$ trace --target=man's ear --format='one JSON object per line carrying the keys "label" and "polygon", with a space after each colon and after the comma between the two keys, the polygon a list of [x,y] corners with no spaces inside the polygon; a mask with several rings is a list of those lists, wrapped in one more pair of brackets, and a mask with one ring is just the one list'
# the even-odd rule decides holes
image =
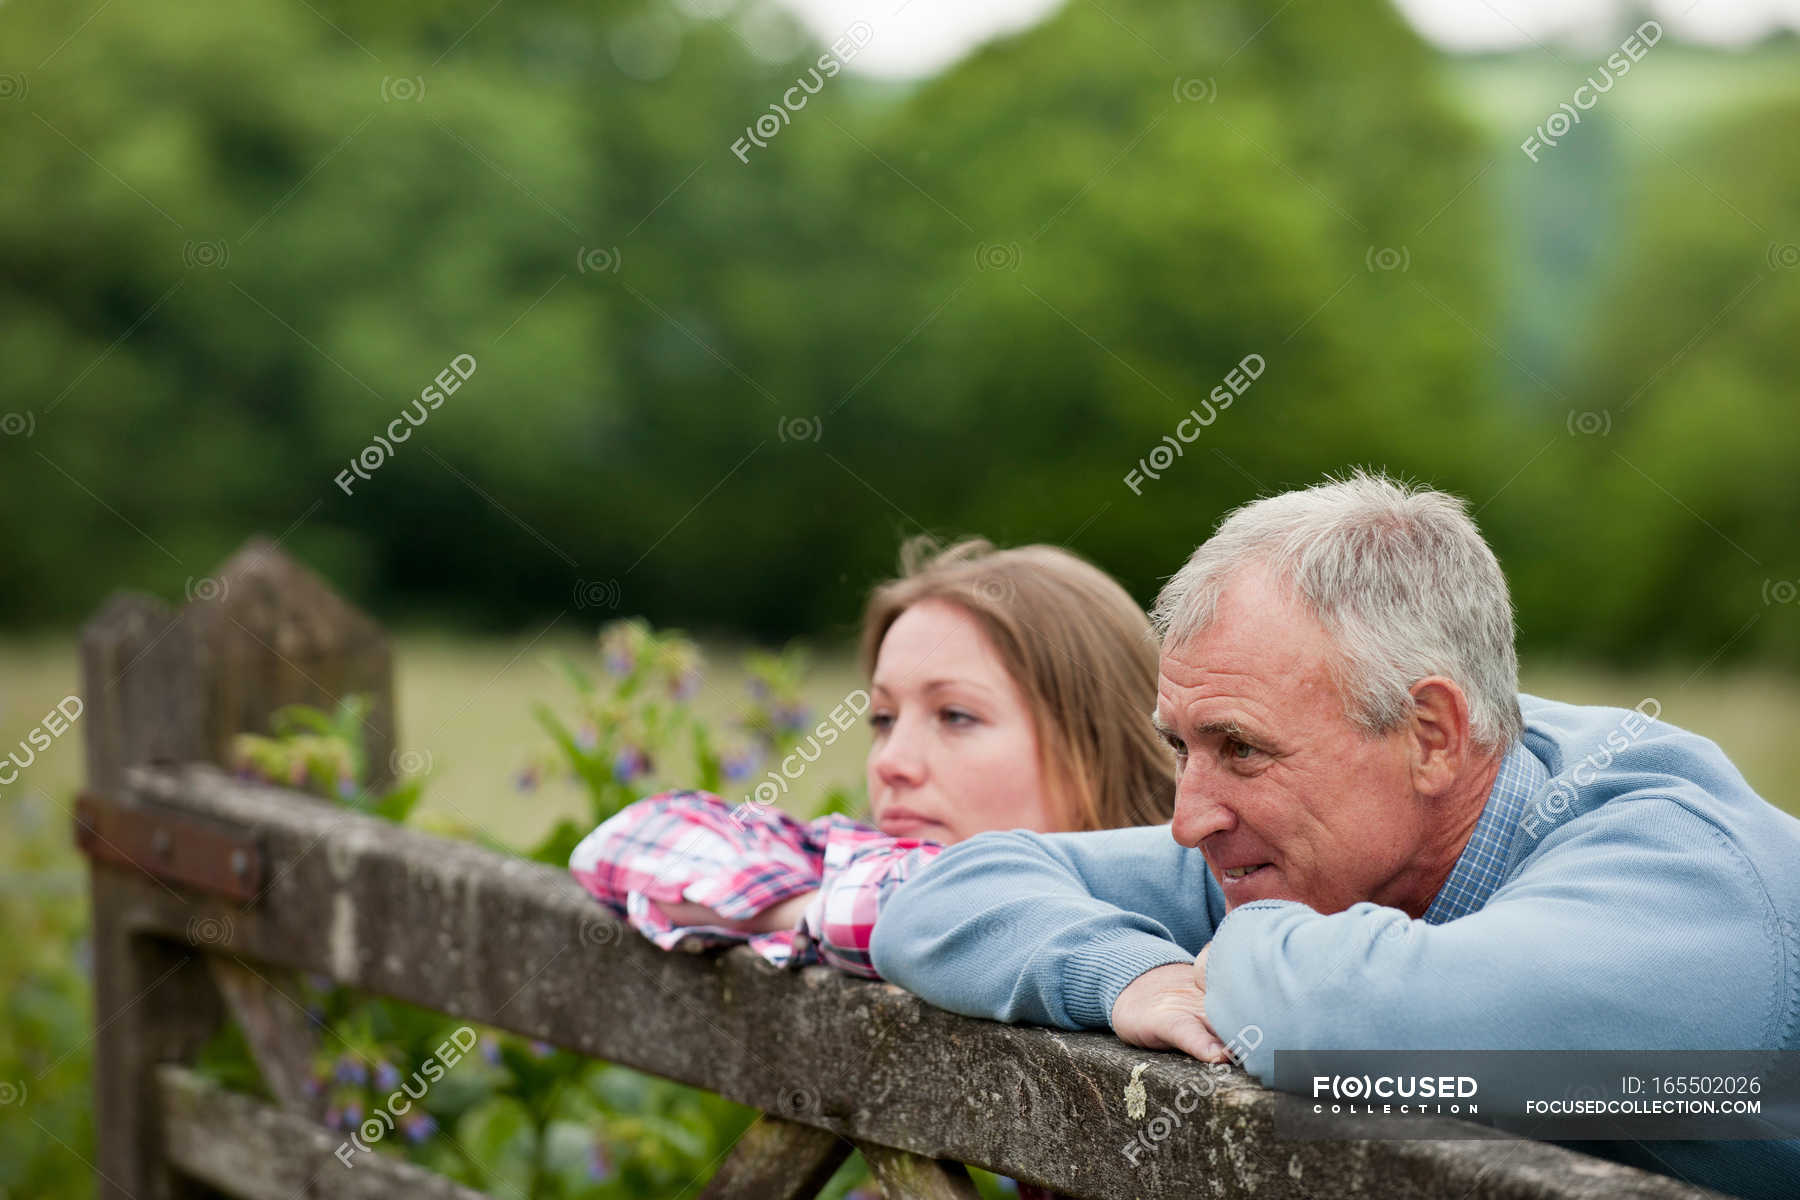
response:
{"label": "man's ear", "polygon": [[1411,765],[1414,790],[1423,796],[1438,796],[1447,793],[1463,775],[1473,752],[1470,731],[1470,708],[1465,694],[1456,683],[1442,676],[1429,676],[1413,684],[1410,690],[1414,705],[1409,733],[1411,740]]}

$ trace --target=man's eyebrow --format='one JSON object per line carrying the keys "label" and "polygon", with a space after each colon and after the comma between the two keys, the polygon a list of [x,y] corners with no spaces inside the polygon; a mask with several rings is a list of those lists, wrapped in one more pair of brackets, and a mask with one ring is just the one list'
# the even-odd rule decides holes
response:
{"label": "man's eyebrow", "polygon": [[[1224,720],[1207,722],[1195,727],[1194,733],[1199,736],[1217,734],[1234,737],[1247,737],[1246,731],[1234,720]],[[1151,715],[1152,722],[1158,733],[1167,738],[1179,738],[1180,734],[1162,718],[1160,712],[1154,710]]]}

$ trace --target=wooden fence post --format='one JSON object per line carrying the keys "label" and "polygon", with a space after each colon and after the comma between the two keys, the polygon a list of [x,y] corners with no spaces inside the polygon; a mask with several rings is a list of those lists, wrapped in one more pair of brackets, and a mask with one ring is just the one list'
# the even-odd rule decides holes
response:
{"label": "wooden fence post", "polygon": [[[226,765],[234,734],[267,731],[269,715],[287,703],[306,703],[330,710],[345,694],[362,693],[373,700],[365,731],[372,787],[391,781],[395,724],[390,651],[380,627],[263,538],[250,541],[212,576],[190,585],[191,599],[178,612],[142,595],[116,594],[83,630],[81,647],[88,789],[101,805],[117,803],[126,768],[141,763],[207,761]],[[94,853],[92,827],[77,830],[91,856],[95,1024],[95,1081],[99,1190],[102,1200],[181,1200],[211,1194],[168,1168],[155,1102],[157,1064],[185,1060],[217,1029],[225,1008],[206,966],[207,952],[229,951],[230,931],[191,929],[185,943],[145,934],[140,910],[146,885],[179,892],[158,859],[182,853],[160,829],[147,846],[105,846],[105,857]],[[234,1010],[256,1002],[238,987],[225,989]],[[292,1096],[291,1080],[284,1077],[273,1085]],[[266,1008],[290,1003],[264,995]]]}

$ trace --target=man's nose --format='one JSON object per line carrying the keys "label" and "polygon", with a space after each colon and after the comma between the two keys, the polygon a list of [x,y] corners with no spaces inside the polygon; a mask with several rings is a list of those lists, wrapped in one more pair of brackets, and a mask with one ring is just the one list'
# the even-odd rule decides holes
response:
{"label": "man's nose", "polygon": [[1198,848],[1208,836],[1235,828],[1238,819],[1231,808],[1217,799],[1214,790],[1189,766],[1178,781],[1172,824],[1172,836],[1177,843],[1190,848]]}

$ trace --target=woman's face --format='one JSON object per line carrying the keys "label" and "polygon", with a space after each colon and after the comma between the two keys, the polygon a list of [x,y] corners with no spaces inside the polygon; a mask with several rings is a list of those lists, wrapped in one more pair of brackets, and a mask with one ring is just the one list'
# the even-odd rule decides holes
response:
{"label": "woman's face", "polygon": [[1058,820],[1041,766],[1035,723],[1020,688],[1004,667],[977,620],[963,607],[944,600],[925,600],[906,609],[889,628],[880,645],[871,686],[870,720],[874,736],[867,763],[867,783],[875,822],[886,835],[953,843],[987,830],[1020,828],[1052,833],[1067,827]]}

